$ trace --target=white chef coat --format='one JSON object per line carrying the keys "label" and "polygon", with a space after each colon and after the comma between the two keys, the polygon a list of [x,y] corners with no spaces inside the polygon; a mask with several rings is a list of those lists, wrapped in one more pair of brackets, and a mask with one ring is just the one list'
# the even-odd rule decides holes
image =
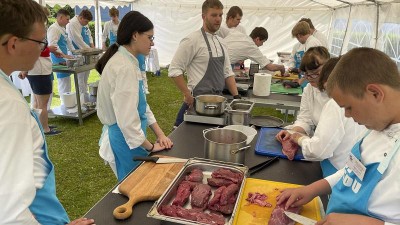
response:
{"label": "white chef coat", "polygon": [[[207,69],[209,60],[209,54],[207,46],[202,33],[200,29],[185,37],[181,42],[173,58],[169,67],[168,74],[169,77],[176,77],[183,74],[186,70],[188,79],[188,87],[191,92],[200,81],[203,77]],[[222,56],[222,50],[219,43],[221,43],[225,53],[224,76],[226,78],[234,75],[231,67],[227,48],[225,43],[222,38],[214,34],[206,32],[206,36],[210,44],[211,49],[213,57],[218,57]]]}
{"label": "white chef coat", "polygon": [[49,57],[41,57],[41,55],[35,63],[34,66],[31,70],[28,71],[28,75],[48,75],[52,73],[52,65],[51,58]]}
{"label": "white chef coat", "polygon": [[311,138],[305,137],[300,143],[304,157],[308,160],[321,161],[325,159],[329,159],[330,163],[338,170],[344,167],[348,157],[348,155],[355,143],[360,140],[367,131],[366,127],[358,124],[351,118],[345,117],[344,109],[339,106],[332,98],[325,105],[322,110],[314,136]]}
{"label": "white chef coat", "polygon": [[325,47],[329,50],[328,43],[328,41],[325,35],[321,32],[317,30],[315,30],[312,35],[321,43],[321,45]]}
{"label": "white chef coat", "polygon": [[246,31],[244,27],[239,24],[237,27],[228,28],[226,24],[227,23],[222,23],[219,30],[215,33],[219,36],[223,38],[227,37],[231,31],[237,31],[246,35]]}
{"label": "white chef coat", "polygon": [[0,189],[0,200],[1,204],[0,217],[1,224],[38,224],[28,207],[32,204],[36,193],[36,189],[42,187],[48,172],[47,168],[50,167],[42,157],[44,153],[42,146],[44,142],[39,126],[35,119],[31,116],[29,107],[19,92],[0,76],[0,90],[2,90],[0,97],[0,144],[1,148],[0,167],[0,178],[1,182]]}
{"label": "white chef coat", "polygon": [[302,51],[306,52],[309,48],[318,46],[322,46],[321,42],[313,36],[311,34],[303,45],[299,42],[295,44],[292,50],[289,61],[289,67],[294,67],[295,65],[295,63],[294,56],[296,52]]}
{"label": "white chef coat", "polygon": [[266,65],[272,62],[266,58],[259,49],[259,48],[254,42],[252,38],[240,32],[235,30],[230,32],[229,35],[224,38],[226,44],[229,52],[229,56],[231,63],[235,63],[239,61],[243,61],[247,59],[252,59],[250,60],[257,62],[263,69]]}
{"label": "white chef coat", "polygon": [[65,28],[60,26],[56,21],[48,28],[47,33],[47,39],[50,46],[54,46],[57,47],[57,52],[67,54],[67,52],[62,52],[58,45],[58,42],[60,38],[60,34],[61,36],[62,34],[67,42],[67,47],[72,53],[72,50],[76,50],[75,49],[72,44],[71,39],[69,38]]}
{"label": "white chef coat", "polygon": [[324,106],[330,99],[326,93],[321,91],[317,88],[312,87],[311,84],[307,84],[307,85],[304,89],[301,99],[300,110],[296,120],[293,125],[286,126],[289,129],[296,126],[302,127],[306,132],[309,136],[313,134],[313,131],[319,122],[321,113]]}
{"label": "white chef coat", "polygon": [[[83,40],[81,33],[82,33],[82,28],[83,26],[79,23],[78,16],[73,17],[70,21],[66,26],[66,30],[68,34],[68,37],[77,45],[79,49],[89,48],[92,46],[87,45]],[[93,40],[90,30],[87,24],[86,26],[88,29],[89,39],[91,44],[93,44]]]}
{"label": "white chef coat", "polygon": [[107,38],[109,38],[110,31],[111,31],[116,34],[117,34],[118,27],[120,22],[118,24],[114,24],[112,20],[105,22],[102,37],[103,42],[105,42]]}
{"label": "white chef coat", "polygon": [[[110,58],[103,71],[99,83],[97,95],[97,114],[102,124],[110,126],[117,123],[122,132],[125,139],[130,149],[138,148],[147,139],[141,128],[141,121],[138,113],[139,93],[139,80],[143,80],[139,67],[138,60],[121,45],[118,51]],[[113,162],[114,158],[108,136],[108,132],[103,135],[99,153],[102,158],[109,162]],[[157,121],[147,104],[146,114],[149,126]],[[129,55],[130,59],[125,54]],[[121,51],[125,52],[124,55]]]}
{"label": "white chef coat", "polygon": [[[373,191],[368,202],[368,208],[369,212],[377,216],[384,221],[386,225],[393,224],[400,224],[400,181],[399,177],[400,171],[400,151],[394,156],[387,169]],[[396,139],[400,139],[400,124],[398,123],[390,126],[381,132],[373,131],[362,141],[361,150],[362,162],[364,165],[383,161],[384,153],[388,153],[393,150]],[[342,169],[334,174],[325,178],[330,184],[331,188],[339,181],[345,171]]]}

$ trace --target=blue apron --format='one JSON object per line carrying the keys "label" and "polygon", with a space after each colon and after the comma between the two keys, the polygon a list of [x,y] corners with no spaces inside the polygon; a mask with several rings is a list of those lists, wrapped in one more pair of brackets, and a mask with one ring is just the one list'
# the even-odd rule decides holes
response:
{"label": "blue apron", "polygon": [[[109,35],[109,44],[110,46],[116,42],[117,40],[117,33],[115,33],[112,29],[112,25],[113,24],[111,24]],[[112,23],[112,20],[111,22]]]}
{"label": "blue apron", "polygon": [[145,56],[143,54],[139,54],[135,57],[138,59],[139,64],[139,68],[141,72],[145,72],[146,71]]}
{"label": "blue apron", "polygon": [[[68,54],[67,43],[66,37],[62,34],[60,34],[60,37],[57,43],[57,44],[59,48],[64,54]],[[51,58],[53,64],[59,64],[60,62],[64,62],[66,61],[62,58],[58,58],[52,53],[50,54]],[[63,78],[68,77],[72,74],[64,73],[56,72],[57,78]]]}
{"label": "blue apron", "polygon": [[324,178],[333,174],[337,172],[337,170],[331,163],[328,159],[326,159],[322,161],[321,160],[320,165],[322,170],[323,176]]}
{"label": "blue apron", "polygon": [[[371,195],[378,182],[380,181],[388,166],[393,157],[399,149],[400,145],[400,141],[396,141],[395,145],[391,152],[379,163],[373,163],[366,166],[366,172],[362,181],[346,166],[344,174],[338,183],[332,188],[332,192],[327,209],[327,214],[334,212],[335,213],[348,213],[364,215],[377,218],[368,211],[368,202]],[[364,138],[355,144],[351,151],[356,158],[361,161],[361,157],[360,148],[363,141]]]}
{"label": "blue apron", "polygon": [[[65,210],[56,196],[56,189],[55,182],[54,167],[52,163],[48,157],[47,145],[42,126],[41,125],[37,116],[33,111],[31,114],[34,117],[38,124],[44,141],[44,143],[42,147],[44,151],[44,156],[43,156],[49,167],[47,168],[49,172],[42,188],[37,190],[35,197],[32,203],[29,207],[30,210],[35,217],[38,222],[43,225],[62,225],[66,224],[70,222],[67,214]],[[13,87],[19,92],[17,88],[13,85],[10,79],[0,70],[0,75],[9,82],[12,87]]]}
{"label": "blue apron", "polygon": [[301,64],[301,61],[304,55],[305,51],[298,51],[294,54],[295,68],[298,69],[299,69]]}
{"label": "blue apron", "polygon": [[[109,139],[110,143],[115,159],[116,164],[118,181],[121,181],[126,175],[140,164],[140,162],[132,160],[134,156],[148,156],[149,152],[140,146],[134,149],[130,149],[117,123],[112,125],[108,129]],[[147,106],[145,90],[143,84],[143,80],[139,80],[139,99],[138,110],[141,123],[141,128],[146,136],[147,123],[146,110]]]}
{"label": "blue apron", "polygon": [[[81,31],[81,35],[83,40],[86,44],[90,46],[90,42],[89,33],[90,31],[87,26],[83,26]],[[81,49],[73,42],[72,42],[76,50],[77,49]]]}

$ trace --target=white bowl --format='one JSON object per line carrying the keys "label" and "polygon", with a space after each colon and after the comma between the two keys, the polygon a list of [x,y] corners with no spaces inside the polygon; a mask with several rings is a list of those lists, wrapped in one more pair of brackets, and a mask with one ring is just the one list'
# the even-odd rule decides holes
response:
{"label": "white bowl", "polygon": [[243,133],[247,136],[246,144],[250,144],[252,140],[253,140],[257,133],[257,130],[251,127],[243,125],[229,125],[227,126],[226,126],[222,129],[229,129],[239,131]]}

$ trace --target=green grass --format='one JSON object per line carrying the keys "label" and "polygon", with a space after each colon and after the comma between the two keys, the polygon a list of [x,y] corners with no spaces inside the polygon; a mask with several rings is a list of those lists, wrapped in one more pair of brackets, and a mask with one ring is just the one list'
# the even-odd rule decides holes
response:
{"label": "green grass", "polygon": [[[57,125],[59,129],[64,132],[60,135],[46,138],[48,143],[50,157],[55,165],[56,170],[57,194],[72,220],[82,216],[86,212],[112,188],[117,182],[117,180],[109,167],[105,165],[98,153],[98,141],[103,127],[95,114],[86,118],[85,117],[83,126],[79,126],[77,120],[60,118],[54,118],[49,120],[50,124]],[[161,76],[148,75],[148,80],[150,95],[147,96],[148,102],[160,126],[168,136],[174,123],[176,114],[181,104],[183,97],[173,83],[171,79],[167,77],[167,70],[162,70]],[[252,111],[254,115],[272,115],[282,117],[280,113],[274,109],[268,108],[256,108]],[[57,80],[55,80],[54,87],[55,96],[51,105],[56,106],[60,104],[57,86]],[[89,83],[93,82],[100,79],[98,73],[92,70],[89,79]],[[152,132],[148,132],[150,141],[154,141],[155,137]]]}

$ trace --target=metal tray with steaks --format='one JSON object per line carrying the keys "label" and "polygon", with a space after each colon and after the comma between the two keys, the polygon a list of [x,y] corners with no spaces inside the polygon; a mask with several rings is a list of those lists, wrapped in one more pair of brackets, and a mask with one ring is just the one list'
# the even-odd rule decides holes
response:
{"label": "metal tray with steaks", "polygon": [[[239,190],[237,193],[237,197],[234,206],[232,214],[228,215],[223,215],[225,221],[224,225],[232,224],[237,210],[239,199],[242,193],[244,186],[244,181],[248,175],[248,168],[241,164],[232,163],[199,158],[192,158],[188,160],[188,161],[167,189],[161,196],[154,204],[148,213],[147,216],[151,218],[183,224],[207,224],[203,222],[191,220],[182,218],[178,216],[169,216],[162,214],[161,208],[166,206],[170,206],[176,197],[178,188],[182,181],[184,181],[186,176],[190,174],[192,170],[197,169],[202,170],[203,174],[203,178],[202,183],[207,185],[207,178],[211,178],[211,173],[218,169],[227,169],[235,173],[240,173],[243,177],[242,181],[239,185]],[[191,195],[187,202],[183,206],[184,209],[192,209],[191,202]],[[216,187],[211,187],[212,194],[207,203],[214,197],[214,194],[217,189]],[[209,215],[211,211],[207,208],[203,212]]]}

